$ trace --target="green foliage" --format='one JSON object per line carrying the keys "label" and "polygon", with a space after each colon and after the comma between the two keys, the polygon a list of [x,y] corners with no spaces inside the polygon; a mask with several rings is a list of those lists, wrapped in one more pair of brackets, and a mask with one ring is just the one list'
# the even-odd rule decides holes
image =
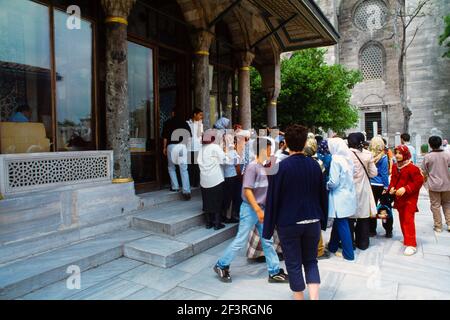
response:
{"label": "green foliage", "polygon": [[[326,65],[324,61],[325,49],[308,49],[294,53],[290,60],[283,60],[281,66],[281,90],[278,100],[278,124],[283,127],[293,123],[302,124],[312,129],[320,127],[324,130],[331,129],[336,132],[341,132],[354,126],[358,120],[358,112],[355,106],[350,105],[351,89],[363,79],[359,71],[348,70],[341,65]],[[266,125],[266,99],[261,87],[261,78],[256,70],[252,70],[251,74],[252,110],[252,120],[257,128]]]}
{"label": "green foliage", "polygon": [[[440,35],[439,40],[439,44],[442,45],[443,45],[446,40],[450,37],[450,14],[445,17],[444,18],[445,26],[444,33]],[[450,58],[450,41],[446,41],[448,42],[444,45],[447,49],[443,56],[444,57]]]}

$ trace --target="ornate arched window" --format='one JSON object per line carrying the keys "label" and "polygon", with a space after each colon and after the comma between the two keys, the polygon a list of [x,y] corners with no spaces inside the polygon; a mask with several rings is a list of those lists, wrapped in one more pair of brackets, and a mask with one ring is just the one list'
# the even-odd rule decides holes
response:
{"label": "ornate arched window", "polygon": [[380,29],[387,23],[388,19],[388,9],[385,3],[381,0],[362,0],[356,7],[354,11],[353,18],[353,23],[360,29],[364,31],[374,31]]}
{"label": "ornate arched window", "polygon": [[384,51],[383,47],[379,44],[375,43],[369,43],[361,49],[360,56],[360,70],[363,76],[364,80],[382,79],[384,74]]}

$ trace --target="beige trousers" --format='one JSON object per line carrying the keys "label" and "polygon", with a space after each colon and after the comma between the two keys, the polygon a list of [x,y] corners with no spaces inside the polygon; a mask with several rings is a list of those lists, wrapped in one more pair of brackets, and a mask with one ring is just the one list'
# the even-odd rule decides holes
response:
{"label": "beige trousers", "polygon": [[433,214],[434,224],[435,228],[442,228],[441,206],[443,210],[447,226],[450,227],[450,191],[442,192],[436,192],[429,190],[430,201],[431,205],[430,207]]}

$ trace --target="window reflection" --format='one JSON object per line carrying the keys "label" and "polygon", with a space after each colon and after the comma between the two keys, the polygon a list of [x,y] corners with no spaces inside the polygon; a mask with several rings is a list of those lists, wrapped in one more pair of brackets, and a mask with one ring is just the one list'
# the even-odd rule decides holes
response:
{"label": "window reflection", "polygon": [[49,30],[49,14],[46,6],[25,0],[0,0],[0,121],[1,153],[45,152],[50,150],[50,139],[52,139],[50,47]]}
{"label": "window reflection", "polygon": [[135,144],[130,151],[148,151],[152,140],[154,140],[154,131],[153,80],[153,63],[152,50],[146,47],[130,42],[129,41],[128,48],[128,95],[130,115],[130,137]]}
{"label": "window reflection", "polygon": [[55,55],[56,69],[58,76],[56,83],[57,129],[58,136],[57,143],[57,148],[60,151],[73,150],[86,150],[94,148],[92,128],[92,27],[91,23],[85,20],[81,20],[81,29],[67,29],[66,24],[68,14],[55,9],[54,14],[55,42]]}

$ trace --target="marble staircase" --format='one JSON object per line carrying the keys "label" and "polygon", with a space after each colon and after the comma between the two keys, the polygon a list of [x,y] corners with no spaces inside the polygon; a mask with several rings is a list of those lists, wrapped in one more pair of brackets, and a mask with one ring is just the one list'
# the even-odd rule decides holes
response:
{"label": "marble staircase", "polygon": [[[137,208],[120,216],[120,227],[106,226],[100,223],[90,227],[87,237],[80,240],[80,232],[88,232],[83,230],[61,230],[55,234],[44,234],[28,239],[22,239],[16,246],[0,245],[0,252],[9,254],[9,260],[5,257],[0,263],[0,300],[18,298],[55,283],[64,281],[71,275],[68,271],[68,266],[77,266],[82,273],[125,256],[130,259],[160,267],[169,268],[187,259],[227,240],[236,234],[238,225],[234,224],[218,231],[204,228],[204,218],[201,208],[201,200],[198,190],[194,190],[192,200],[188,202],[182,201],[179,194],[163,190],[139,196]],[[50,215],[58,215],[57,210],[50,210],[58,201],[57,196],[53,202],[42,199],[41,211],[44,220],[38,222],[43,227],[48,218],[43,212],[48,211]],[[99,222],[99,215],[95,210],[90,214],[94,221]],[[90,217],[86,205],[86,217]],[[32,246],[40,246],[39,252]],[[31,207],[23,210],[34,211]],[[113,224],[118,217],[113,217]],[[21,255],[15,250],[22,250]],[[107,218],[104,223],[110,223]],[[92,202],[94,209],[96,203]],[[65,241],[60,241],[65,237]]]}

